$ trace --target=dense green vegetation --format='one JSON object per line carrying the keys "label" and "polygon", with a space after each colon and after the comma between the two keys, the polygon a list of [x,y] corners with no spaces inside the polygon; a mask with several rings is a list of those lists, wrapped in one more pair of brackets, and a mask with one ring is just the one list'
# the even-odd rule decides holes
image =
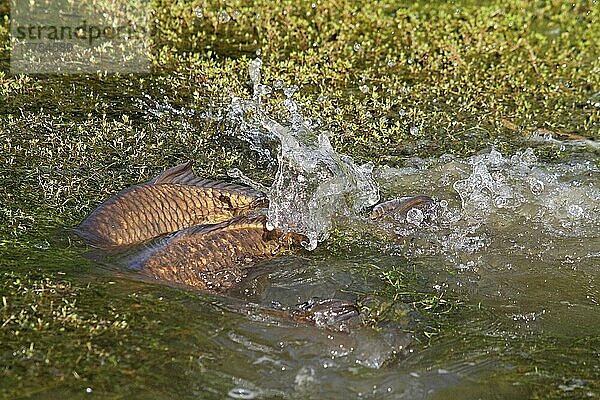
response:
{"label": "dense green vegetation", "polygon": [[[259,53],[263,61],[263,80],[269,84],[298,85],[301,89],[294,98],[302,102],[306,116],[322,121],[337,149],[359,159],[394,165],[411,156],[435,156],[448,152],[466,155],[493,146],[505,152],[522,146],[533,132],[552,132],[555,137],[599,139],[598,91],[600,76],[598,21],[599,8],[591,2],[529,2],[476,4],[418,2],[410,5],[382,2],[355,5],[333,2],[229,3],[225,6],[200,2],[164,2],[152,4],[153,74],[138,76],[13,76],[9,74],[9,18],[6,3],[0,10],[4,22],[0,28],[0,135],[2,139],[4,211],[13,230],[21,232],[51,211],[51,219],[60,221],[68,213],[69,222],[75,222],[98,201],[126,183],[137,182],[182,159],[194,158],[207,175],[222,176],[229,166],[244,164],[238,151],[214,145],[219,137],[219,127],[198,118],[174,118],[173,114],[153,117],[144,110],[154,105],[141,95],[146,93],[159,103],[165,95],[169,105],[203,111],[210,104],[227,104],[229,94],[248,96],[251,90],[247,75],[248,62]],[[560,150],[540,148],[540,154],[559,158]],[[270,96],[275,109],[282,92]],[[20,210],[26,204],[43,210]],[[387,149],[374,155],[372,148]]]}

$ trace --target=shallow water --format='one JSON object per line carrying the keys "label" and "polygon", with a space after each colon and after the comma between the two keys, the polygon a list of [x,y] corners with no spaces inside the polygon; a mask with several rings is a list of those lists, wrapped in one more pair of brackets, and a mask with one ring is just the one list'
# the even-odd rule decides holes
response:
{"label": "shallow water", "polygon": [[[530,389],[523,381],[552,376],[565,381],[556,389],[594,396],[588,379],[598,375],[597,335],[599,326],[597,273],[600,244],[597,228],[600,224],[600,172],[588,159],[574,159],[563,165],[550,165],[538,162],[529,149],[507,158],[495,151],[463,160],[450,157],[428,160],[412,160],[412,165],[402,169],[382,168],[375,172],[383,192],[389,197],[409,194],[428,193],[437,199],[437,208],[428,215],[407,221],[389,218],[380,222],[361,221],[366,232],[377,231],[377,241],[355,244],[370,247],[360,258],[382,270],[415,268],[431,288],[465,300],[477,310],[463,313],[464,320],[423,349],[409,333],[401,334],[402,326],[388,327],[378,334],[357,330],[342,339],[361,343],[339,344],[340,334],[310,333],[311,340],[302,337],[300,328],[292,330],[293,341],[300,341],[292,361],[277,351],[254,354],[260,360],[266,356],[278,367],[269,376],[277,375],[296,395],[326,396],[331,393],[378,398],[450,398],[476,396],[503,398],[528,397]],[[292,304],[310,296],[336,296],[339,290],[369,291],[364,285],[351,277],[352,266],[337,257],[307,273],[305,266],[296,275],[285,268],[273,275],[265,299],[292,299]],[[248,349],[254,343],[277,343],[283,334],[288,342],[290,333],[270,328],[245,333],[244,346]],[[559,374],[556,363],[576,365],[587,378]],[[255,390],[264,390],[264,377]]]}
{"label": "shallow water", "polygon": [[[21,261],[11,263],[14,269],[48,273],[60,271],[82,288],[74,297],[81,302],[79,312],[105,316],[108,306],[112,326],[121,317],[130,327],[114,334],[109,331],[83,340],[106,350],[106,355],[85,351],[70,369],[60,368],[51,349],[65,352],[67,360],[84,344],[67,332],[46,331],[54,344],[41,355],[19,348],[2,356],[12,365],[30,365],[31,379],[18,384],[46,398],[84,397],[90,394],[128,393],[137,397],[170,398],[174,393],[183,398],[321,398],[335,396],[396,399],[525,398],[548,392],[575,398],[597,396],[599,305],[598,273],[600,171],[581,155],[562,165],[539,163],[528,149],[509,157],[493,151],[464,160],[451,157],[412,161],[403,169],[381,167],[374,171],[384,198],[427,192],[436,199],[437,208],[419,218],[370,220],[362,215],[335,222],[346,237],[333,237],[312,252],[282,257],[260,267],[250,278],[241,301],[140,282],[107,265],[87,261],[81,245],[65,248],[63,234],[47,232],[24,245]],[[427,315],[424,309],[397,302],[400,316],[380,324],[380,330],[354,325],[350,333],[330,331],[269,316],[253,306],[291,307],[312,297],[354,299],[387,287],[382,271],[416,272],[419,279],[407,287],[446,295],[450,300],[463,303],[442,318],[429,315],[427,323],[438,324],[437,336],[427,342],[417,321]],[[44,367],[44,356],[55,366],[54,379]],[[68,377],[79,369],[87,371],[84,379]]]}
{"label": "shallow water", "polygon": [[[43,226],[15,241],[2,242],[4,252],[2,326],[7,339],[1,343],[3,365],[2,393],[7,397],[82,398],[91,396],[169,398],[338,398],[409,399],[598,397],[600,368],[598,264],[600,260],[600,173],[593,154],[579,149],[559,163],[540,162],[527,146],[515,154],[504,154],[492,149],[467,159],[446,155],[429,159],[411,159],[403,168],[363,165],[333,151],[325,133],[309,125],[294,100],[287,101],[288,121],[263,114],[258,97],[214,104],[218,113],[198,115],[190,109],[176,107],[147,95],[142,102],[148,115],[211,121],[224,118],[239,138],[246,144],[237,149],[274,168],[271,193],[273,225],[290,229],[307,228],[312,235],[314,250],[287,255],[257,267],[233,299],[138,281],[136,275],[105,259],[91,261],[84,244],[71,240],[58,226]],[[266,307],[285,309],[314,298],[336,298],[363,302],[366,325],[352,325],[348,334],[301,324],[265,312]],[[382,200],[425,193],[437,200],[432,211],[411,210],[405,219],[391,215],[375,222],[368,217],[368,207],[380,196]],[[257,78],[254,90],[269,91]]]}

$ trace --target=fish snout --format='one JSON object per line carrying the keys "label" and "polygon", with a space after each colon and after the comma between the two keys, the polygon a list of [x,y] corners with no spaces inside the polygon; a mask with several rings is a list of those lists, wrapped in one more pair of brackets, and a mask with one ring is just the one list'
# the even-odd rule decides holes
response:
{"label": "fish snout", "polygon": [[397,198],[379,204],[374,207],[370,215],[373,220],[388,216],[392,216],[396,218],[404,220],[411,209],[418,209],[425,213],[430,212],[434,207],[434,200],[428,196],[422,195],[417,196]]}

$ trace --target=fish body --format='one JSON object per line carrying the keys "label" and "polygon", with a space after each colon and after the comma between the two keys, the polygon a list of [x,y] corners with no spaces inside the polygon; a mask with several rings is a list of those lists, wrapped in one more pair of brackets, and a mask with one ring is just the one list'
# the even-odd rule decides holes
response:
{"label": "fish body", "polygon": [[266,208],[267,201],[264,193],[243,186],[198,178],[191,171],[191,161],[167,170],[149,182],[132,186],[112,197],[97,208],[74,230],[92,245],[104,249],[119,249],[142,243],[165,234],[172,233],[188,227],[203,224],[214,224],[229,220],[257,208]]}
{"label": "fish body", "polygon": [[130,262],[130,266],[139,270],[141,274],[159,281],[219,293],[225,292],[241,281],[247,274],[247,270],[261,261],[272,258],[283,250],[297,245],[298,240],[305,239],[299,235],[266,229],[266,216],[262,214],[241,216],[219,224],[195,226],[184,230],[144,251]]}

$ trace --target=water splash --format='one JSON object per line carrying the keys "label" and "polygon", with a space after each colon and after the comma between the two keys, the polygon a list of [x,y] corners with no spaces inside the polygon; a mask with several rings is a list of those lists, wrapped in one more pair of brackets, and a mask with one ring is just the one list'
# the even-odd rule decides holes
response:
{"label": "water splash", "polygon": [[[536,248],[543,244],[557,243],[561,240],[587,239],[580,250],[582,257],[591,250],[600,222],[600,172],[592,160],[575,159],[565,164],[548,164],[539,162],[531,148],[510,156],[504,156],[495,150],[463,160],[449,155],[429,160],[413,159],[406,168],[397,169],[386,167],[378,169],[375,174],[384,191],[400,195],[425,193],[434,196],[440,200],[423,219],[417,214],[414,223],[382,222],[382,229],[401,237],[416,236],[424,240],[414,242],[414,251],[423,254],[446,254],[452,256],[457,265],[477,265],[485,255],[480,251],[487,248],[489,252],[511,247],[515,253],[537,252]],[[564,256],[560,254],[560,246],[554,247],[549,245],[551,249],[542,255],[549,259]]]}
{"label": "water splash", "polygon": [[490,153],[471,158],[469,162],[473,169],[468,179],[456,181],[454,188],[461,198],[464,212],[492,223],[501,223],[501,219],[509,217],[523,221],[533,228],[540,227],[544,233],[566,237],[578,237],[593,236],[600,221],[600,187],[598,187],[598,169],[589,161],[576,161],[568,165],[548,165],[538,162],[531,148],[510,157],[505,157],[493,149]]}
{"label": "water splash", "polygon": [[270,203],[268,213],[269,227],[303,234],[309,239],[305,246],[309,250],[316,248],[318,242],[325,240],[336,216],[347,216],[356,214],[365,208],[373,205],[380,199],[377,185],[372,177],[373,165],[369,163],[361,166],[355,164],[351,157],[339,154],[333,148],[326,132],[317,132],[311,125],[311,121],[304,118],[298,105],[292,98],[298,87],[282,88],[286,97],[284,105],[289,115],[287,123],[280,123],[267,114],[261,104],[262,96],[271,93],[272,88],[260,82],[262,61],[258,58],[250,63],[249,74],[254,90],[253,99],[232,98],[226,117],[228,122],[233,123],[236,136],[247,142],[252,150],[256,151],[268,160],[276,159],[278,167],[273,184],[267,191]]}
{"label": "water splash", "polygon": [[[472,215],[480,213],[481,210],[489,210],[507,208],[516,208],[523,204],[525,200],[523,194],[515,190],[507,181],[507,177],[503,174],[502,170],[505,165],[505,160],[499,152],[494,150],[487,155],[475,158],[471,160],[472,168],[472,172],[470,176],[463,180],[456,181],[453,186],[461,198],[463,210],[467,213]],[[520,158],[527,159],[525,152]],[[521,165],[527,165],[522,162]]]}

